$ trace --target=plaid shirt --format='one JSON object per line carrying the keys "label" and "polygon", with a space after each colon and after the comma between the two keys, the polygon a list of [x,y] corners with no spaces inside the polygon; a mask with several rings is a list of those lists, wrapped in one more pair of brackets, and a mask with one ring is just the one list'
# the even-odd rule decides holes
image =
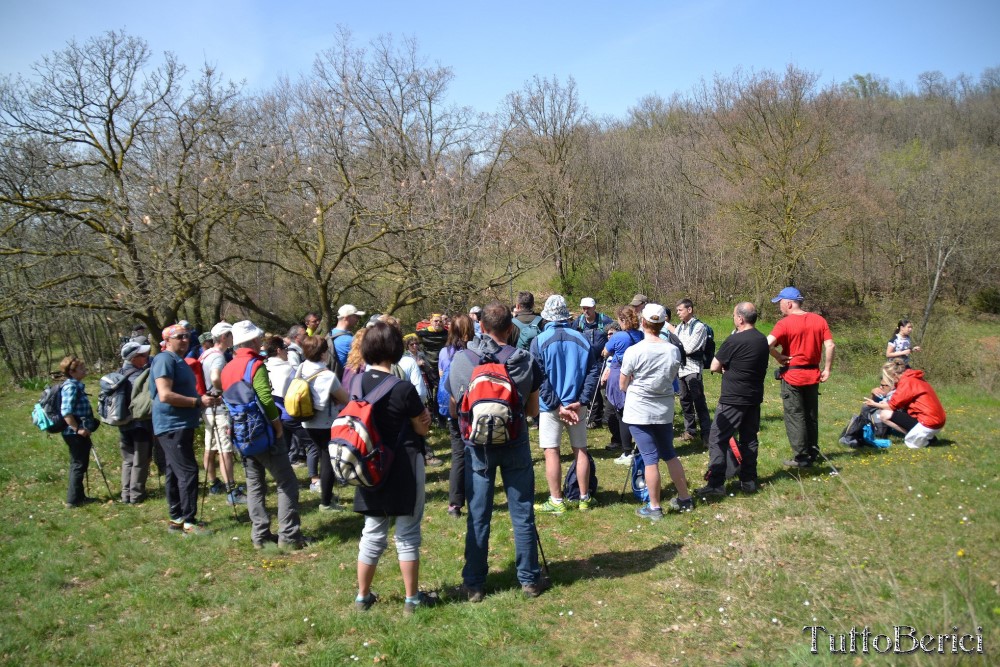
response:
{"label": "plaid shirt", "polygon": [[[69,377],[64,383],[61,390],[61,412],[62,416],[72,415],[76,417],[78,425],[82,426],[83,418],[93,418],[93,411],[85,390],[84,384],[80,381]],[[75,435],[76,431],[68,425],[63,433],[67,435]]]}

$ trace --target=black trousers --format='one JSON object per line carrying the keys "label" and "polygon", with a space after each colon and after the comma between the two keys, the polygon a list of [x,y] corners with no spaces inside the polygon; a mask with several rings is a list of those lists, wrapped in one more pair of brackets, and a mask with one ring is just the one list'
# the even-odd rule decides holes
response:
{"label": "black trousers", "polygon": [[85,495],[83,481],[89,466],[89,458],[92,446],[91,438],[77,435],[68,435],[64,433],[62,436],[68,447],[70,456],[70,461],[66,502],[71,505],[78,505],[84,501]]}
{"label": "black trousers", "polygon": [[196,523],[198,496],[199,469],[194,451],[194,429],[179,429],[161,434],[157,437],[166,459],[166,496],[170,519],[175,522]]}
{"label": "black trousers", "polygon": [[710,430],[709,443],[709,467],[708,486],[722,487],[726,481],[727,458],[730,448],[729,441],[736,434],[742,461],[739,471],[740,482],[757,481],[758,435],[760,424],[760,404],[752,405],[732,405],[720,403],[716,407],[715,417]]}

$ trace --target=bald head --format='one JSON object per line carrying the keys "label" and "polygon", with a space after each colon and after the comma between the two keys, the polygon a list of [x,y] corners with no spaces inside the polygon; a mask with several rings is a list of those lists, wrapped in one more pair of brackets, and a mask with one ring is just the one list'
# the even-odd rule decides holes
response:
{"label": "bald head", "polygon": [[741,331],[747,329],[754,328],[757,318],[757,310],[753,303],[747,302],[742,302],[737,304],[734,310],[733,318],[736,329]]}

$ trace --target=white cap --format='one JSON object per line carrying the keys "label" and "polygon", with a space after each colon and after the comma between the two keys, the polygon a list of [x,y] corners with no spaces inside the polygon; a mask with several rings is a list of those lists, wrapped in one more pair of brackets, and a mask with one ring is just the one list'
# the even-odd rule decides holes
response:
{"label": "white cap", "polygon": [[581,300],[580,305],[582,307],[596,307],[596,301],[591,297],[585,297]]}
{"label": "white cap", "polygon": [[350,304],[345,304],[339,308],[338,313],[338,318],[344,318],[353,315],[362,316],[366,314],[365,311],[361,311],[357,310],[355,306]]}
{"label": "white cap", "polygon": [[233,329],[233,325],[225,321],[221,321],[212,327],[211,332],[212,338],[217,340],[223,335],[232,331]]}
{"label": "white cap", "polygon": [[666,310],[661,304],[649,303],[644,306],[641,315],[642,319],[652,324],[664,323],[666,320]]}
{"label": "white cap", "polygon": [[264,335],[264,331],[248,320],[243,320],[232,325],[233,345],[239,345],[253,340]]}

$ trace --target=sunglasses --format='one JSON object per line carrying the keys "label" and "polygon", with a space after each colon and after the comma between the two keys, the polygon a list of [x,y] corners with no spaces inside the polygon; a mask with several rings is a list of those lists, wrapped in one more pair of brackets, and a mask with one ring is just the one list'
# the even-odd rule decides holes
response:
{"label": "sunglasses", "polygon": [[179,334],[171,336],[171,339],[188,339],[190,338],[189,334]]}

